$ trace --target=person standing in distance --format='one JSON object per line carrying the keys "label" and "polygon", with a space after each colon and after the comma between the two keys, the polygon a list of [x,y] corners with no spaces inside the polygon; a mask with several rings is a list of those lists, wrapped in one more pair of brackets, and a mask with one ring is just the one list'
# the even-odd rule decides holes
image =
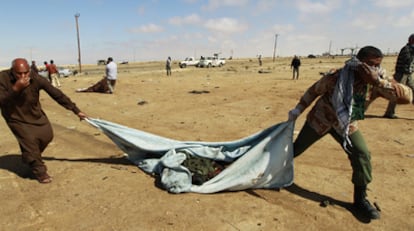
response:
{"label": "person standing in distance", "polygon": [[[47,61],[44,61],[45,70],[48,71],[48,65],[49,65]],[[48,79],[51,84],[52,82],[52,80],[50,75],[48,73]]]}
{"label": "person standing in distance", "polygon": [[32,63],[30,67],[32,72],[33,72],[37,74],[38,74],[39,71],[35,61],[33,60],[32,59]]}
{"label": "person standing in distance", "polygon": [[301,64],[301,62],[298,56],[295,55],[291,62],[291,68],[293,72],[293,76],[292,79],[294,80],[299,78],[299,68]]}
{"label": "person standing in distance", "polygon": [[57,68],[53,60],[50,60],[50,63],[47,65],[46,66],[48,72],[49,78],[50,79],[53,86],[56,87],[61,87],[61,85],[59,79],[59,73]]}
{"label": "person standing in distance", "polygon": [[117,79],[117,64],[114,62],[112,57],[108,57],[106,67],[105,73],[106,73],[105,77],[106,77],[109,90],[108,94],[109,92],[111,95],[114,91]]}
{"label": "person standing in distance", "polygon": [[168,57],[166,61],[166,72],[167,76],[171,76],[171,64],[172,60],[171,62],[171,57]]}

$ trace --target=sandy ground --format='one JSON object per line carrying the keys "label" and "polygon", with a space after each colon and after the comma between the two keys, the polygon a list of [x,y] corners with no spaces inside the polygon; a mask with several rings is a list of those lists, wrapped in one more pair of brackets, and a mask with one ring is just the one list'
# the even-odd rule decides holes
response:
{"label": "sandy ground", "polygon": [[[124,158],[122,151],[103,134],[54,102],[47,94],[43,93],[41,99],[43,107],[53,125],[55,138],[44,153],[44,159],[54,180],[51,184],[43,185],[28,177],[28,169],[20,162],[20,151],[15,139],[4,122],[0,122],[0,193],[1,197],[0,230],[250,230],[414,230],[414,172],[414,107],[410,105],[397,106],[397,114],[401,119],[391,120],[381,118],[385,110],[387,101],[379,99],[372,104],[360,126],[372,153],[373,181],[369,186],[369,199],[379,205],[382,211],[380,220],[368,221],[351,208],[353,187],[350,181],[351,169],[347,157],[338,144],[328,135],[295,160],[295,183],[286,189],[276,190],[251,190],[204,195],[191,193],[171,194],[159,187],[156,178],[146,174]],[[154,62],[119,65],[119,78],[115,94],[75,93],[75,89],[85,87],[98,81],[104,73],[104,66],[84,66],[82,75],[61,79],[63,91],[75,101],[79,107],[91,117],[103,119],[177,140],[218,141],[229,141],[244,137],[275,124],[286,120],[288,111],[295,106],[299,98],[308,87],[320,77],[319,72],[342,66],[344,58],[322,58],[312,59],[302,58],[301,77],[296,81],[291,80],[290,59],[264,59],[263,67],[259,67],[256,59],[228,60],[226,66],[219,68],[178,68],[178,63],[174,62],[172,77],[165,77],[164,62]],[[396,57],[387,57],[383,62],[389,73],[393,73]],[[295,133],[302,127],[305,117],[304,113],[296,122]],[[321,206],[322,200],[331,202],[325,207]],[[196,95],[190,91],[201,91],[206,93]],[[257,73],[261,69],[268,73]]]}

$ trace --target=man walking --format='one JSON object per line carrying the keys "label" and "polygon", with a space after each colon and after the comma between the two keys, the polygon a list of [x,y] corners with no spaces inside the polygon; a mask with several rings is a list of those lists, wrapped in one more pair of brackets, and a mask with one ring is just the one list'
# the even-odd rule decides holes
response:
{"label": "man walking", "polygon": [[293,75],[292,79],[294,80],[299,78],[299,68],[301,64],[301,62],[298,56],[295,55],[291,62],[291,68],[293,71]]}
{"label": "man walking", "polygon": [[172,60],[171,62],[171,57],[168,57],[166,61],[166,70],[167,76],[171,76],[171,64]]}
{"label": "man walking", "polygon": [[59,79],[59,73],[57,69],[56,65],[55,65],[53,60],[50,60],[50,64],[46,65],[46,67],[48,72],[49,78],[50,79],[53,86],[56,87],[61,87],[61,85]]}

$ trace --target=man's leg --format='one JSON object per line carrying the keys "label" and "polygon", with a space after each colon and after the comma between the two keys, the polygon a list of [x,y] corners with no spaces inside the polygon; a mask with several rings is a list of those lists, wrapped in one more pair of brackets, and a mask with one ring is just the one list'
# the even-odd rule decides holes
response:
{"label": "man's leg", "polygon": [[372,102],[373,102],[379,97],[378,88],[376,87],[372,87],[372,88],[369,92],[370,94],[369,95],[366,99],[364,107],[365,107],[365,111],[367,111]]}
{"label": "man's leg", "polygon": [[61,84],[60,83],[58,74],[55,74],[54,76],[56,83],[58,87],[61,87]]}
{"label": "man's leg", "polygon": [[[398,118],[395,114],[395,110],[397,103],[394,101],[389,101],[386,111],[383,117],[386,118],[394,119]],[[397,72],[394,76],[394,79],[398,82],[403,84],[407,84],[406,83],[408,79],[406,78],[409,76],[402,74],[397,74]]]}
{"label": "man's leg", "polygon": [[317,133],[306,121],[294,142],[294,156],[295,158],[301,154],[309,147],[314,143],[319,140],[322,136]]}
{"label": "man's leg", "polygon": [[300,67],[296,68],[296,79],[300,78],[299,77],[299,68]]}
{"label": "man's leg", "polygon": [[[414,82],[412,74],[411,74],[407,77],[407,81],[406,84],[413,92],[414,95]],[[414,99],[413,97],[413,102],[412,102],[414,105]]]}
{"label": "man's leg", "polygon": [[[360,131],[357,131],[352,134],[349,137],[352,146],[347,145],[345,150],[351,163],[352,169],[352,181],[354,185],[354,206],[365,215],[371,219],[379,219],[380,215],[379,211],[368,201],[367,196],[366,189],[367,191],[367,185],[371,182],[372,178],[371,174],[372,170],[371,163],[371,158],[370,153],[367,147],[364,139]],[[343,145],[344,140],[339,134],[334,131],[330,132],[334,138],[342,145]]]}
{"label": "man's leg", "polygon": [[30,167],[32,172],[36,178],[40,183],[50,183],[51,179],[47,172],[47,168],[42,159],[41,155],[42,153],[53,138],[53,132],[50,123],[41,126],[37,126],[17,124],[9,124],[10,129],[11,129],[19,143],[20,148],[22,153],[22,161]]}
{"label": "man's leg", "polygon": [[116,80],[109,80],[108,78],[107,83],[107,84],[109,91],[108,89],[108,93],[112,94],[114,92]]}
{"label": "man's leg", "polygon": [[385,118],[394,119],[398,118],[395,114],[396,102],[392,101],[389,101],[386,111],[383,117]]}

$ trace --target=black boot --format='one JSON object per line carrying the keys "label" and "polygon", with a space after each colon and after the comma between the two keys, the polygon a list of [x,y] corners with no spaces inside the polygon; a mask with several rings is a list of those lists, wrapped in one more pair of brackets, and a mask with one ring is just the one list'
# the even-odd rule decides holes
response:
{"label": "black boot", "polygon": [[380,214],[378,210],[373,206],[371,204],[366,197],[367,196],[366,191],[366,186],[355,186],[354,189],[354,205],[356,209],[371,219],[378,219],[380,218]]}

